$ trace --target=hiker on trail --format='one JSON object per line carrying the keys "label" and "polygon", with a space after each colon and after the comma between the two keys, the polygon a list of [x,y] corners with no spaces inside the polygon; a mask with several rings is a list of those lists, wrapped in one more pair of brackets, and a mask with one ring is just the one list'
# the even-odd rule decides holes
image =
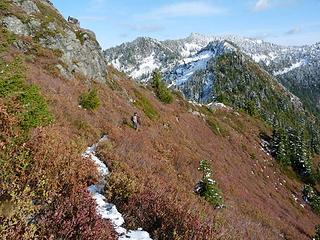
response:
{"label": "hiker on trail", "polygon": [[133,124],[133,128],[136,130],[138,130],[139,127],[141,123],[140,120],[140,118],[136,112],[135,112],[133,116],[132,115],[132,119],[131,119]]}

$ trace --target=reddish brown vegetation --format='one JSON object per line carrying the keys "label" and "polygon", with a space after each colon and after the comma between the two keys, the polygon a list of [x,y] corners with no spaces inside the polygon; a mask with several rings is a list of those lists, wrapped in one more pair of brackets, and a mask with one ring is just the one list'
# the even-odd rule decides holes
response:
{"label": "reddish brown vegetation", "polygon": [[[155,239],[190,239],[195,234],[204,231],[204,235],[197,235],[199,239],[278,239],[282,237],[289,239],[309,239],[319,219],[308,206],[302,209],[300,193],[302,187],[299,182],[284,175],[273,159],[260,149],[259,131],[270,131],[262,123],[245,115],[221,110],[211,113],[206,110],[189,104],[178,98],[170,105],[162,105],[147,88],[137,86],[113,69],[109,68],[109,80],[107,85],[93,82],[87,83],[77,80],[67,80],[51,76],[42,66],[49,63],[38,58],[39,65],[28,63],[28,80],[40,86],[50,102],[50,108],[55,115],[58,128],[55,128],[55,132],[67,139],[74,139],[80,149],[96,141],[101,133],[106,132],[112,140],[112,147],[100,153],[109,165],[122,163],[122,167],[114,170],[125,174],[139,186],[126,200],[118,203],[130,226],[141,227],[150,230]],[[222,210],[215,210],[207,203],[193,193],[193,187],[202,176],[197,169],[200,159],[207,160],[221,189],[227,208]],[[93,87],[97,89],[101,104],[95,112],[87,111],[78,107],[78,98],[83,91]],[[128,100],[135,97],[137,91],[147,98],[160,117],[153,121],[147,118],[142,109],[136,107]],[[74,177],[91,182],[90,177],[80,174],[88,165],[78,168],[75,164],[62,175],[64,179],[72,182]],[[136,110],[142,118],[142,126],[140,131],[135,131],[124,123]],[[202,117],[191,111],[200,111],[211,116],[219,130],[214,133]],[[48,208],[50,213],[57,211],[58,215],[55,219],[47,218],[49,222],[73,221],[60,216],[61,209],[52,204],[54,211]],[[82,192],[75,189],[70,192],[69,200],[76,202],[76,196]],[[79,214],[78,210],[69,210],[65,213]],[[70,171],[74,174],[70,178],[63,175]],[[298,196],[298,203],[293,199],[292,193]],[[61,204],[61,208],[65,210],[68,204]],[[50,176],[61,177],[61,175],[50,173]],[[86,229],[96,229],[91,224]],[[54,146],[50,151],[58,148]],[[165,219],[164,214],[170,216]],[[57,160],[61,163],[65,160]],[[55,186],[62,189],[63,186]],[[40,151],[41,155],[46,153]]]}
{"label": "reddish brown vegetation", "polygon": [[85,159],[81,157],[82,148],[70,138],[69,129],[62,126],[38,127],[30,132],[21,128],[21,119],[18,117],[23,109],[17,99],[13,98],[0,98],[0,220],[0,235],[2,239],[55,239],[59,238],[76,239],[115,239],[114,230],[109,222],[101,219],[96,213],[94,201],[87,190],[87,186],[95,181],[97,176],[96,168],[89,159]]}
{"label": "reddish brown vegetation", "polygon": [[161,192],[150,189],[134,195],[125,206],[121,207],[122,212],[124,212],[127,217],[127,221],[128,226],[135,229],[141,226],[148,232],[152,233],[154,239],[216,239],[217,234],[214,230],[213,222],[206,220],[201,220],[198,215],[192,214],[187,210],[191,208],[186,203],[182,203],[173,198],[169,192]]}

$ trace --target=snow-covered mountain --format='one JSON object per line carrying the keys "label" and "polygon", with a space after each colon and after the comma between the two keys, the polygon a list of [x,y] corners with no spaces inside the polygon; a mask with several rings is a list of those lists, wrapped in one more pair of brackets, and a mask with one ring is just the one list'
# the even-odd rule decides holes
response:
{"label": "snow-covered mountain", "polygon": [[[145,80],[152,71],[158,68],[164,71],[170,70],[185,60],[196,55],[211,42],[221,41],[226,41],[233,42],[247,53],[250,53],[254,56],[258,56],[261,52],[266,52],[267,49],[277,50],[280,48],[274,44],[266,43],[260,40],[255,40],[231,36],[221,37],[210,37],[194,33],[184,39],[160,41],[151,38],[143,37],[138,38],[132,42],[124,43],[119,46],[108,49],[104,51],[105,56],[108,62],[112,63],[117,69],[125,72],[137,80]],[[261,48],[261,51],[256,50]]]}
{"label": "snow-covered mountain", "polygon": [[[320,43],[309,46],[293,47],[286,47],[266,42],[262,40],[234,36],[230,35],[226,36],[206,36],[194,33],[185,39],[160,41],[150,38],[138,38],[132,42],[126,43],[116,47],[105,50],[104,54],[108,62],[112,63],[118,70],[123,71],[136,80],[141,81],[146,81],[150,78],[150,74],[156,69],[160,69],[163,73],[165,79],[169,86],[182,89],[186,96],[194,100],[204,102],[212,101],[213,95],[211,90],[214,79],[214,73],[208,69],[210,61],[214,61],[218,57],[231,51],[238,51],[248,56],[277,79],[282,84],[295,94],[301,97],[305,97],[310,105],[320,106],[320,67]],[[188,94],[188,88],[196,88],[202,88],[201,97]],[[303,88],[302,93],[300,88]]]}

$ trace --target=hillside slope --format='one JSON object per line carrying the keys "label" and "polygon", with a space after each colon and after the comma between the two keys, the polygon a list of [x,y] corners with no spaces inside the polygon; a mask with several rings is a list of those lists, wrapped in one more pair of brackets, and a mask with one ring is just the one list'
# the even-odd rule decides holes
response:
{"label": "hillside slope", "polygon": [[[177,94],[172,104],[163,104],[155,97],[152,88],[133,82],[124,74],[111,67],[101,68],[101,75],[93,75],[80,69],[73,71],[66,66],[65,71],[56,71],[56,66],[67,63],[59,50],[63,51],[64,47],[51,48],[40,40],[12,31],[6,24],[1,28],[0,101],[0,129],[1,163],[0,218],[0,236],[6,239],[84,238],[89,239],[116,239],[115,234],[109,222],[101,220],[96,213],[94,203],[87,190],[87,186],[97,182],[97,173],[93,164],[80,156],[87,146],[97,142],[101,135],[108,134],[110,141],[98,148],[99,157],[107,163],[111,172],[105,194],[108,199],[117,205],[124,215],[127,226],[133,229],[141,227],[149,232],[153,239],[310,239],[314,232],[314,228],[320,219],[303,200],[301,191],[303,184],[290,169],[282,170],[277,162],[262,148],[260,134],[271,135],[272,129],[260,120],[240,111],[218,105],[209,107],[190,104]],[[202,176],[198,169],[200,160],[206,160],[213,171],[213,177],[221,191],[226,208],[217,209],[195,193],[194,188]],[[94,110],[87,110],[79,106],[79,97],[92,89],[96,90],[101,105]],[[19,12],[21,17],[30,18],[15,1],[4,1],[1,6],[1,20]],[[137,111],[143,121],[138,132],[131,127],[130,118]],[[82,62],[81,57],[76,65],[91,69],[92,62]],[[67,29],[72,26],[64,20],[60,19]],[[71,49],[66,54],[76,54],[78,49]],[[29,2],[47,4],[41,0]],[[60,33],[55,33],[54,38],[59,39]],[[97,57],[101,52],[96,45]],[[30,86],[38,86],[37,90]]]}

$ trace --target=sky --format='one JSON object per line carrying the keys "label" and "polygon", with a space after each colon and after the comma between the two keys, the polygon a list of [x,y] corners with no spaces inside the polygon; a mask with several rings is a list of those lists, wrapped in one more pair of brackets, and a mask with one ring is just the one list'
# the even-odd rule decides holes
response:
{"label": "sky", "polygon": [[72,16],[78,18],[81,23],[81,27],[93,30],[96,34],[97,38],[103,49],[119,45],[124,42],[131,41],[140,36],[147,36],[161,40],[185,38],[192,33],[200,33],[206,35],[221,35],[232,34],[246,37],[257,38],[283,45],[297,45],[312,44],[320,41],[320,0],[79,0],[75,1],[67,0],[50,0],[65,18]]}

